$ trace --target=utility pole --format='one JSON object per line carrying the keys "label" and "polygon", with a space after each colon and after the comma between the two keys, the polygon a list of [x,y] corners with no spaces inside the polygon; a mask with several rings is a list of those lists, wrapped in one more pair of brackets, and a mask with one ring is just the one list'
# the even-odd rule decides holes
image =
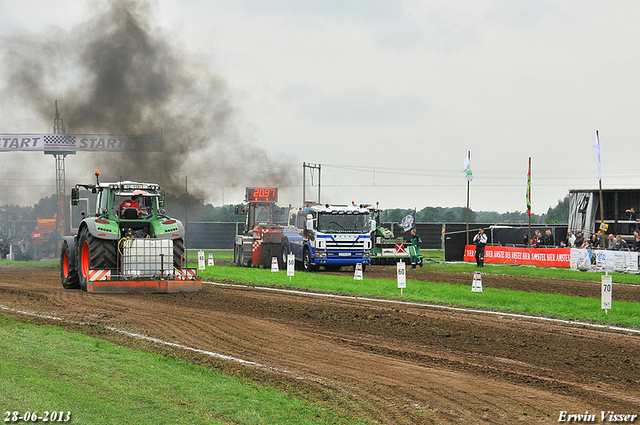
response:
{"label": "utility pole", "polygon": [[313,170],[316,169],[318,170],[318,178],[317,183],[318,187],[317,196],[317,203],[320,203],[321,187],[321,164],[312,164],[303,162],[303,205],[307,203],[306,194],[306,168],[310,169],[311,180],[311,184],[313,187]]}

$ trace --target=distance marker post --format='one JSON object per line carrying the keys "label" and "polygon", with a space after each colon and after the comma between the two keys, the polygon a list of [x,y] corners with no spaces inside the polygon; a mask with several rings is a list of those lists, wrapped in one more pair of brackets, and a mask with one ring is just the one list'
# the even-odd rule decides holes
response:
{"label": "distance marker post", "polygon": [[294,276],[295,266],[295,257],[293,253],[289,253],[287,256],[287,276],[289,276],[291,282],[291,277]]}
{"label": "distance marker post", "polygon": [[205,256],[204,251],[200,250],[199,252],[198,250],[198,266],[199,270],[205,270]]}
{"label": "distance marker post", "polygon": [[607,273],[601,277],[601,308],[605,310],[605,314],[608,314],[608,309],[612,309],[612,276]]}
{"label": "distance marker post", "polygon": [[357,263],[355,269],[354,276],[354,280],[363,280],[363,274],[362,263]]}
{"label": "distance marker post", "polygon": [[472,292],[477,292],[482,293],[483,291],[482,283],[481,272],[477,271],[475,271],[473,276],[472,287]]}
{"label": "distance marker post", "polygon": [[397,262],[397,278],[398,286],[401,290],[401,297],[403,294],[403,289],[406,288],[406,267],[405,263],[401,260],[401,261]]}

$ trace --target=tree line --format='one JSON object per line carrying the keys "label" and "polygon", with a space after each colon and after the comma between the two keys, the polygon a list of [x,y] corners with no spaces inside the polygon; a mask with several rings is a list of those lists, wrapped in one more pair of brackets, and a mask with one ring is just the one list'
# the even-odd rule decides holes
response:
{"label": "tree line", "polygon": [[[235,214],[235,205],[214,206],[203,201],[190,194],[183,194],[178,196],[167,194],[165,201],[165,208],[169,216],[182,220],[205,222],[244,222],[244,216]],[[467,222],[467,207],[425,207],[416,211],[416,222],[423,223],[440,223]],[[39,218],[52,218],[57,210],[57,198],[55,194],[42,199],[33,206],[3,205],[5,210],[16,213],[20,220],[35,220]],[[511,224],[528,223],[528,217],[526,211],[517,211],[502,213],[491,211],[477,211],[469,210],[469,223],[500,223]],[[547,224],[568,223],[569,197],[568,195],[554,207],[549,207],[547,213],[542,215],[532,214],[531,219],[532,224]],[[402,218],[411,213],[413,209],[384,209],[381,215],[382,221],[396,223],[400,222]],[[65,202],[69,203],[68,195]]]}

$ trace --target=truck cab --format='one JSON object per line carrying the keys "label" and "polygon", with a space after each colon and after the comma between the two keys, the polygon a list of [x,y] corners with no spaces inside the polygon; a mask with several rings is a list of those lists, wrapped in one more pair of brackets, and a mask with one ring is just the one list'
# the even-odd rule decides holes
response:
{"label": "truck cab", "polygon": [[368,209],[351,205],[310,204],[298,209],[291,210],[289,214],[289,226],[284,229],[284,236],[288,239],[290,251],[304,270],[313,271],[322,266],[328,270],[337,270],[344,266],[355,266],[359,263],[365,268],[370,262],[371,245],[369,213]]}

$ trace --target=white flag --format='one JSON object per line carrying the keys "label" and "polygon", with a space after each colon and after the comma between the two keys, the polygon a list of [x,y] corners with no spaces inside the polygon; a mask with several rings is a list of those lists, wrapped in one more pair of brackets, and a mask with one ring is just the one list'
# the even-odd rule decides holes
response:
{"label": "white flag", "polygon": [[467,154],[463,163],[463,170],[461,171],[465,172],[469,170],[470,170],[470,161],[469,154]]}
{"label": "white flag", "polygon": [[599,139],[598,130],[596,130],[596,137],[594,147],[595,147],[597,151],[598,165],[598,179],[601,180],[601,165],[600,146]]}
{"label": "white flag", "polygon": [[470,160],[469,153],[468,153],[463,163],[463,170],[462,170],[465,174],[465,178],[468,182],[473,180],[473,173],[470,167]]}

